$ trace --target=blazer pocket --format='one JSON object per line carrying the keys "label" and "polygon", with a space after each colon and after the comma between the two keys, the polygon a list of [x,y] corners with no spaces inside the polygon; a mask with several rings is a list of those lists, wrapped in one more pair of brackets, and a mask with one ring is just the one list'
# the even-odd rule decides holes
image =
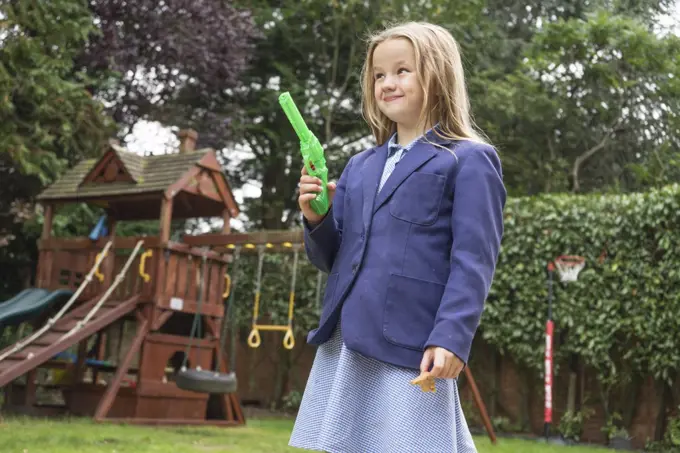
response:
{"label": "blazer pocket", "polygon": [[384,307],[383,328],[383,334],[386,340],[396,345],[411,349],[422,350],[433,328],[440,302],[445,289],[445,285],[399,274],[390,274]]}
{"label": "blazer pocket", "polygon": [[432,225],[437,219],[446,181],[444,176],[432,173],[418,172],[414,172],[399,186],[393,195],[389,205],[389,209],[392,216],[398,219],[412,223],[422,225]]}

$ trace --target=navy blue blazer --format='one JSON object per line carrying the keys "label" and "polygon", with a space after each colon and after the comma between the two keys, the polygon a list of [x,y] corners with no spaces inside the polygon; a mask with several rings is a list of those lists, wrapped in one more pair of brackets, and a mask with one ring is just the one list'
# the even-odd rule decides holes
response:
{"label": "navy blue blazer", "polygon": [[326,341],[340,318],[344,342],[351,350],[399,366],[419,369],[424,349],[433,344],[455,353],[466,365],[494,273],[503,232],[503,211],[506,199],[500,160],[493,146],[466,141],[445,141],[430,132],[428,138],[446,149],[421,140],[406,152],[379,192],[377,190],[387,157],[387,143],[352,156],[337,183],[337,187],[331,210],[318,225],[311,226],[304,221],[305,246],[308,258],[317,268],[329,273],[318,327],[308,334],[308,343],[318,345]]}

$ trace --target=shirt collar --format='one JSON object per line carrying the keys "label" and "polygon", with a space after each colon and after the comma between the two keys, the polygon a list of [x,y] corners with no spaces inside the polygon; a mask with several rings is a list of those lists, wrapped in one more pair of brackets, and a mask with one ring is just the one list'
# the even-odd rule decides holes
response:
{"label": "shirt collar", "polygon": [[405,146],[400,145],[397,141],[397,132],[393,133],[389,140],[388,145],[388,157],[400,150],[403,150],[403,152],[409,151],[412,147],[426,135],[436,127],[439,123],[438,122],[435,126],[427,131],[422,135],[418,137]]}

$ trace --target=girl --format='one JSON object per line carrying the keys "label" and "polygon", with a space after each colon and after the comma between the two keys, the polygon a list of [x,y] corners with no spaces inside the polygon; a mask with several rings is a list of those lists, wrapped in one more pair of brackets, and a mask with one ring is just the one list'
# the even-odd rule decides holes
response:
{"label": "girl", "polygon": [[[329,273],[319,326],[308,335],[308,343],[319,345],[289,445],[332,453],[468,453],[476,450],[461,409],[456,379],[468,360],[470,349],[493,277],[503,231],[503,212],[506,196],[497,152],[472,129],[460,54],[456,42],[444,28],[426,23],[408,23],[385,30],[370,39],[362,77],[364,115],[379,145],[351,157],[337,184],[327,184],[333,206],[325,216],[316,215],[309,203],[320,189],[321,182],[301,171],[299,203],[304,218],[306,253],[316,267]],[[434,377],[437,391],[425,392],[411,382],[420,376]]]}

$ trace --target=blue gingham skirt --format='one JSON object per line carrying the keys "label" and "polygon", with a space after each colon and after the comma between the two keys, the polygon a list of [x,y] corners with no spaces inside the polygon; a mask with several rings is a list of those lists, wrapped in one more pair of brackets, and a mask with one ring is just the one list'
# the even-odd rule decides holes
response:
{"label": "blue gingham skirt", "polygon": [[289,442],[290,447],[334,453],[477,453],[461,407],[456,379],[437,379],[435,393],[425,393],[409,382],[419,375],[418,371],[394,366],[362,355],[346,348],[342,340],[339,322],[332,337],[318,348]]}

